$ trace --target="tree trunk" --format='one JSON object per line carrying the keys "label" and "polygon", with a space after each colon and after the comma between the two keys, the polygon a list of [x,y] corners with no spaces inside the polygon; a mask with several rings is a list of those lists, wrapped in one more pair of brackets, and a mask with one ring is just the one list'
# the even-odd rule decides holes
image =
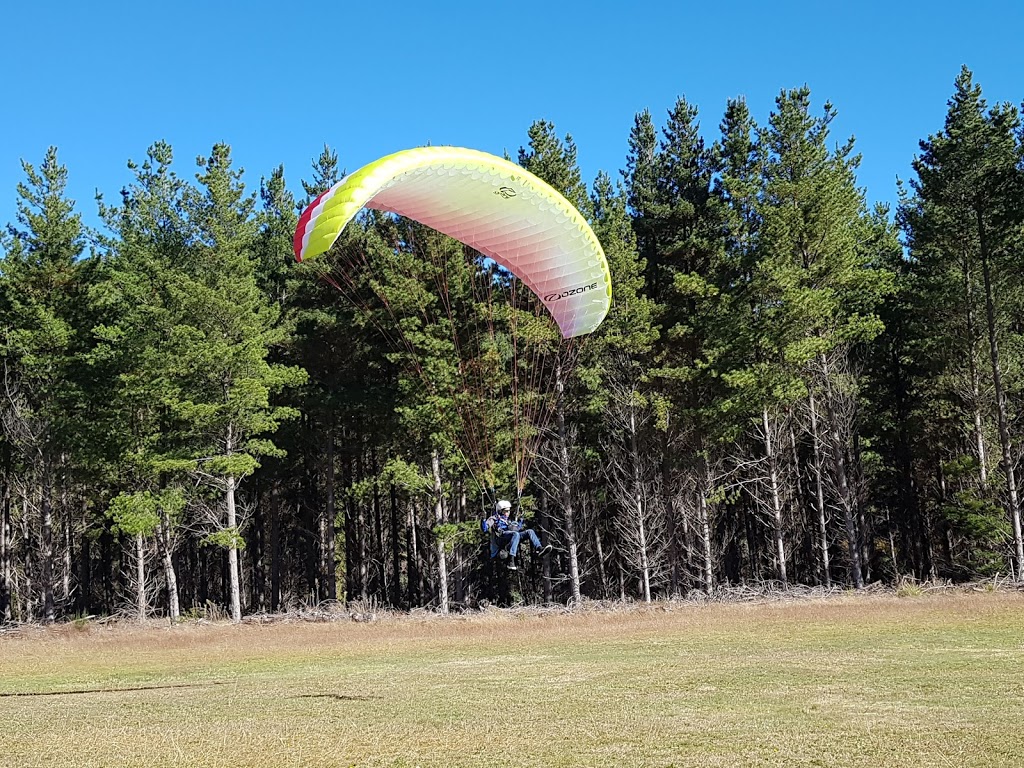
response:
{"label": "tree trunk", "polygon": [[646,522],[646,511],[644,501],[640,470],[640,459],[637,440],[637,430],[634,401],[631,396],[630,411],[630,451],[632,498],[637,520],[637,541],[640,559],[642,590],[645,603],[651,603],[651,566],[649,552]]}
{"label": "tree trunk", "polygon": [[270,585],[270,606],[272,611],[276,611],[280,608],[281,600],[281,558],[280,525],[280,491],[278,482],[274,481],[270,494],[270,552],[271,562]]}
{"label": "tree trunk", "polygon": [[73,546],[74,541],[73,526],[73,519],[68,505],[66,489],[62,487],[61,500],[62,522],[62,550],[61,554],[62,564],[62,599],[66,611],[72,602]]}
{"label": "tree trunk", "polygon": [[893,567],[894,576],[898,577],[899,573],[899,567],[896,548],[895,539],[889,508],[887,506],[885,510],[886,520],[886,524],[890,549],[890,555]]}
{"label": "tree trunk", "polygon": [[[467,583],[463,555],[463,548],[456,546],[453,552],[455,562],[453,571],[455,599],[456,604],[465,605],[467,593]],[[467,519],[466,510],[467,502],[465,488],[461,478],[458,485],[456,521],[462,521]],[[531,573],[537,569],[532,568]]]}
{"label": "tree trunk", "polygon": [[148,605],[146,594],[145,563],[145,543],[144,536],[141,532],[134,535],[134,542],[136,573],[136,600],[137,622],[144,623],[146,619]]}
{"label": "tree trunk", "polygon": [[371,448],[371,468],[373,480],[372,493],[372,525],[374,536],[373,540],[375,549],[370,560],[374,565],[373,571],[370,575],[374,587],[373,592],[378,595],[382,603],[387,600],[387,577],[386,560],[384,539],[382,506],[380,492],[379,469],[377,461],[376,448]]}
{"label": "tree trunk", "polygon": [[419,556],[415,514],[415,507],[410,500],[408,507],[406,536],[407,582],[408,601],[410,607],[417,606],[419,599],[419,595],[423,592],[419,588],[421,584],[421,576],[419,566]]}
{"label": "tree trunk", "polygon": [[337,600],[336,549],[336,533],[335,520],[336,516],[334,435],[332,430],[328,430],[326,458],[326,501],[322,527],[323,533],[321,546],[323,579],[326,586],[325,597],[329,600]]}
{"label": "tree trunk", "polygon": [[[921,579],[933,581],[937,579],[937,572],[933,547],[933,530],[931,518],[930,505],[925,505],[918,516],[919,524],[919,535],[923,543],[922,552],[922,568]],[[944,486],[944,481],[941,477],[941,464],[939,464],[938,471],[940,478],[940,487]],[[940,499],[940,505],[944,502],[944,498]],[[946,492],[942,490],[943,497]]]}
{"label": "tree trunk", "polygon": [[831,588],[827,518],[824,493],[822,446],[818,422],[816,399],[812,391],[808,397],[813,449],[813,470],[815,477],[815,503],[817,516],[818,536],[819,564],[822,582],[826,588]]}
{"label": "tree trunk", "polygon": [[[241,605],[239,559],[237,544],[233,540],[228,547],[228,574],[230,585],[230,608],[232,621],[237,623],[241,621]],[[235,491],[237,482],[233,476],[227,476],[226,481],[226,491],[225,496],[227,511],[226,523],[234,538],[238,536]]]}
{"label": "tree trunk", "polygon": [[[449,612],[448,572],[446,551],[444,539],[440,536],[435,535],[435,552],[437,560],[438,578],[438,602],[440,614],[445,614]],[[434,518],[436,527],[445,523],[443,492],[438,451],[435,449],[432,453],[431,461],[434,484]]]}
{"label": "tree trunk", "polygon": [[[662,501],[665,510],[668,542],[669,574],[669,585],[670,595],[678,595],[681,591],[681,559],[686,551],[686,567],[685,572],[689,573],[690,553],[686,547],[687,523],[685,517],[680,521],[678,511],[678,498],[671,476],[670,453],[668,449],[668,430],[666,426],[662,437],[660,470]],[[682,536],[684,544],[680,547],[680,536]]]}
{"label": "tree trunk", "polygon": [[10,622],[12,618],[11,604],[12,586],[12,543],[11,508],[10,488],[8,480],[8,467],[5,462],[2,476],[3,486],[0,492],[0,540],[0,623]]}
{"label": "tree trunk", "polygon": [[397,491],[396,486],[392,483],[390,487],[390,510],[391,520],[390,539],[392,551],[392,569],[391,604],[397,607],[401,601],[401,567],[399,541],[399,525]]}
{"label": "tree trunk", "polygon": [[641,581],[644,600],[646,604],[651,602],[651,569],[647,541],[646,528],[642,517],[639,522],[638,531],[641,561]]}
{"label": "tree trunk", "polygon": [[712,485],[711,471],[706,459],[702,460],[703,477],[698,488],[697,497],[698,524],[700,528],[702,541],[702,576],[706,594],[711,595],[714,588],[713,565],[711,542],[710,517],[707,497]]}
{"label": "tree trunk", "polygon": [[[548,544],[548,537],[545,532],[549,530],[548,493],[542,490],[540,498],[539,515],[539,527],[541,528],[542,544]],[[543,577],[544,581],[543,594],[545,603],[551,603],[553,598],[551,571],[551,552],[548,552],[543,555]]]}
{"label": "tree trunk", "polygon": [[349,491],[345,508],[344,524],[345,540],[344,544],[345,560],[346,600],[354,600],[358,591],[357,578],[358,573],[356,531],[357,519],[355,494],[351,492],[353,485],[356,481],[357,464],[354,457],[350,460],[346,460],[343,464],[346,476],[346,487]]}
{"label": "tree trunk", "polygon": [[35,572],[35,564],[34,543],[32,539],[32,530],[28,495],[26,491],[21,497],[21,538],[23,545],[25,561],[23,571],[23,607],[18,609],[19,618],[24,621],[33,621],[35,606],[34,585],[33,576]]}
{"label": "tree trunk", "polygon": [[254,505],[251,543],[249,556],[252,586],[251,593],[252,607],[258,612],[265,612],[267,608],[266,589],[266,521],[264,513],[264,501],[267,496],[264,490],[262,482],[257,481],[255,492],[256,505]]}
{"label": "tree trunk", "polygon": [[82,523],[78,556],[78,589],[76,594],[75,605],[76,610],[81,616],[89,613],[92,605],[91,558],[91,550],[92,536],[89,530],[89,508],[87,500],[82,499],[80,511]]}
{"label": "tree trunk", "polygon": [[679,566],[680,554],[679,538],[680,534],[679,528],[682,527],[682,536],[686,533],[685,522],[681,527],[679,524],[677,510],[677,499],[675,495],[664,494],[662,498],[666,505],[665,510],[666,535],[668,545],[667,549],[669,577],[669,595],[674,597],[681,593],[681,583]]}
{"label": "tree trunk", "polygon": [[50,468],[48,459],[44,459],[44,474],[41,503],[41,540],[40,544],[41,572],[40,576],[42,592],[43,606],[42,620],[46,625],[54,622],[55,612],[53,594],[53,545],[52,514],[52,484]]}
{"label": "tree trunk", "polygon": [[564,384],[562,376],[562,363],[560,359],[556,365],[556,403],[557,443],[559,484],[569,562],[570,580],[573,602],[577,604],[582,601],[575,515],[571,492],[571,484],[572,470],[569,458],[565,413]]}
{"label": "tree trunk", "polygon": [[[860,494],[855,493],[854,497],[860,534],[861,554],[861,561],[863,565],[863,575],[865,582],[870,582],[873,578],[873,550],[872,543],[874,539],[873,521],[866,513]],[[861,459],[859,434],[855,430],[852,435],[852,449],[850,465],[859,476],[859,470],[862,465]]]}
{"label": "tree trunk", "polygon": [[109,524],[104,526],[100,536],[100,561],[103,602],[103,609],[104,613],[110,613],[112,600],[113,587],[111,575],[113,567],[113,540]]}
{"label": "tree trunk", "polygon": [[775,553],[778,564],[777,569],[779,579],[784,589],[788,588],[786,556],[783,534],[783,507],[780,487],[778,446],[776,440],[776,435],[773,431],[766,405],[762,410],[762,420],[766,453],[768,459],[770,492],[774,525],[774,532]]}
{"label": "tree trunk", "polygon": [[180,617],[180,608],[177,578],[172,556],[172,538],[169,518],[165,510],[161,509],[161,523],[157,531],[168,596],[168,612],[169,620],[174,624]]}
{"label": "tree trunk", "polygon": [[1019,497],[1007,409],[1006,395],[1002,379],[1002,370],[996,325],[995,306],[991,277],[987,239],[982,213],[979,207],[977,211],[977,219],[984,280],[987,324],[992,372],[996,401],[999,433],[1002,452],[1002,458],[1007,489],[1007,510],[1012,525],[1018,580],[1024,583],[1024,539],[1022,533]]}
{"label": "tree trunk", "polygon": [[599,525],[594,525],[594,535],[595,553],[600,589],[600,595],[602,599],[607,598],[607,588],[606,575],[603,546],[601,540]]}
{"label": "tree trunk", "polygon": [[830,450],[833,469],[839,500],[843,510],[851,574],[855,588],[860,589],[864,586],[861,556],[856,516],[857,510],[849,483],[846,461],[846,441],[832,404],[831,367],[823,354],[820,358],[823,374],[823,382],[826,390],[825,407],[828,423],[825,428],[830,444]]}
{"label": "tree trunk", "polygon": [[[366,516],[366,503],[359,503],[356,508],[357,512],[356,519],[356,548],[358,555],[359,593],[360,599],[365,606],[369,595],[369,581],[368,526]],[[364,456],[361,447],[357,460],[358,481],[362,482],[365,478]]]}
{"label": "tree trunk", "polygon": [[974,315],[974,285],[971,274],[969,253],[965,249],[962,254],[962,272],[964,280],[966,310],[965,314],[968,346],[968,358],[971,384],[972,400],[970,407],[972,412],[974,436],[979,467],[979,476],[982,486],[987,485],[987,455],[981,407],[980,380],[978,352],[978,337]]}

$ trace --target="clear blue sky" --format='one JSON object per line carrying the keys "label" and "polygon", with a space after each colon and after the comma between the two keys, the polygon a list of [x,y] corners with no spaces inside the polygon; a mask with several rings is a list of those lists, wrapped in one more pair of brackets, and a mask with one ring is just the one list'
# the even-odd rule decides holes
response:
{"label": "clear blue sky", "polygon": [[148,145],[161,138],[173,144],[180,175],[194,173],[194,159],[220,140],[229,143],[251,189],[280,162],[294,192],[326,142],[350,171],[386,153],[431,142],[516,154],[532,121],[545,118],[576,139],[581,167],[588,182],[602,169],[616,175],[623,165],[634,114],[648,107],[659,124],[680,94],[700,108],[703,135],[714,140],[727,98],[744,95],[757,121],[765,122],[780,89],[809,85],[816,111],[827,98],[839,110],[833,141],[853,135],[864,158],[859,178],[871,201],[894,201],[896,176],[908,177],[918,140],[939,129],[961,64],[971,67],[989,102],[1024,100],[1024,2],[850,2],[585,2],[559,0],[511,2],[216,2],[10,2],[5,3],[0,51],[0,224],[13,220],[22,158],[37,164],[52,143],[70,174],[69,190],[88,224],[96,224],[95,189],[113,203],[130,176],[125,161],[142,158]]}

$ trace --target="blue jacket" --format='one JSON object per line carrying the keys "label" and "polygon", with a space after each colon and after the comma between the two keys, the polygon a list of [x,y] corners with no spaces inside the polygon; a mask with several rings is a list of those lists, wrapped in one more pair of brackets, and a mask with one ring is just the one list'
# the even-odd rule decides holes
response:
{"label": "blue jacket", "polygon": [[522,523],[514,520],[509,517],[503,518],[496,515],[486,519],[481,523],[484,531],[492,531],[497,535],[518,531],[522,530]]}

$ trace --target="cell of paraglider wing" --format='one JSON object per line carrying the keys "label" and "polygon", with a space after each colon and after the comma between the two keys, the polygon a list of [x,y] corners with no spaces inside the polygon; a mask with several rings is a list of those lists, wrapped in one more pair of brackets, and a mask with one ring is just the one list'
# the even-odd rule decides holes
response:
{"label": "cell of paraglider wing", "polygon": [[370,208],[406,216],[465,243],[509,270],[542,300],[566,339],[590,333],[600,325],[610,307],[611,287],[609,268],[600,244],[582,215],[559,193],[537,177],[509,161],[479,151],[452,147],[422,147],[392,154],[367,165],[342,180],[312,202],[299,219],[294,241],[295,258],[300,261],[326,252],[361,208]]}

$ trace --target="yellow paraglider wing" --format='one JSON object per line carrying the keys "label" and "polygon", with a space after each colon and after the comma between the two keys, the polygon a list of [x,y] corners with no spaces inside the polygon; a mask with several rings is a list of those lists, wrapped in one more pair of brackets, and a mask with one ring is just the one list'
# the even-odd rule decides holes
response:
{"label": "yellow paraglider wing", "polygon": [[457,239],[495,261],[522,281],[545,305],[566,339],[590,333],[601,324],[611,303],[610,271],[600,243],[581,214],[559,193],[537,177],[509,161],[479,151],[453,147],[422,147],[392,154],[367,165],[343,179],[311,203],[299,219],[294,241],[295,257],[301,261],[326,252],[362,207],[400,214]]}

